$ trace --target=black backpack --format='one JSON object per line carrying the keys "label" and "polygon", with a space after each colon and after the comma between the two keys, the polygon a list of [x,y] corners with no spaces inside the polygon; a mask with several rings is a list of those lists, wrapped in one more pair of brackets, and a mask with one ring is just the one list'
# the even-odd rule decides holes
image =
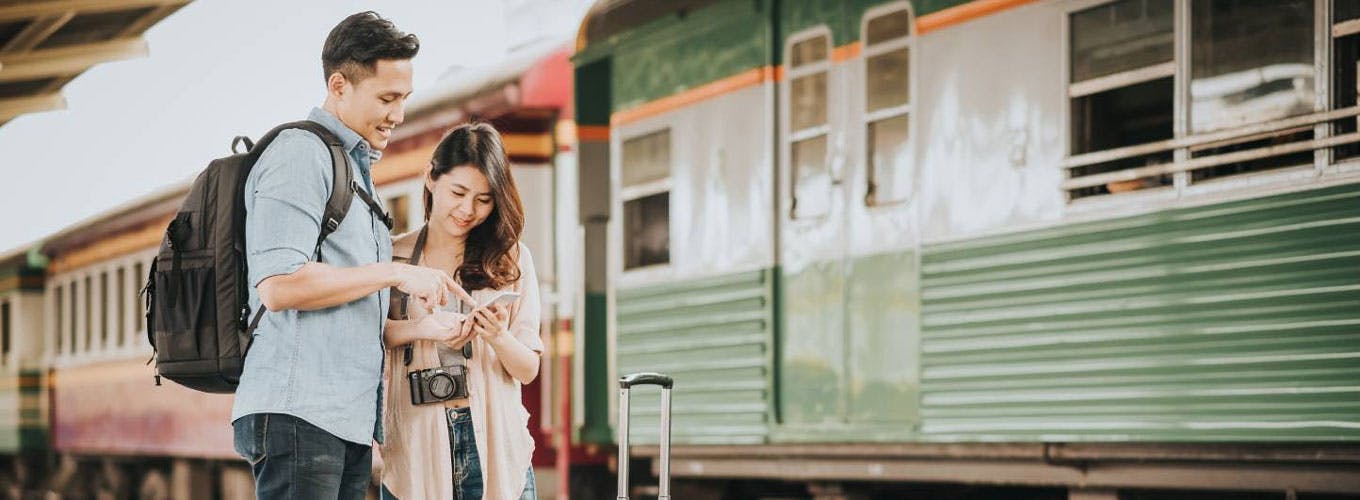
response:
{"label": "black backpack", "polygon": [[[353,177],[348,157],[338,137],[317,122],[301,121],[282,125],[267,132],[257,144],[242,136],[232,140],[232,156],[216,159],[195,179],[180,209],[167,228],[157,256],[153,259],[143,293],[145,297],[147,334],[154,351],[157,386],[162,376],[192,389],[212,393],[231,393],[236,389],[254,331],[265,309],[252,313],[248,300],[249,283],[246,257],[244,188],[248,175],[261,154],[283,129],[303,129],[317,136],[330,147],[334,181],[322,218],[323,224],[316,243],[315,258],[319,262],[321,243],[337,229],[346,215],[356,193],[390,229],[391,219]],[[245,145],[246,152],[236,152],[239,144]]]}

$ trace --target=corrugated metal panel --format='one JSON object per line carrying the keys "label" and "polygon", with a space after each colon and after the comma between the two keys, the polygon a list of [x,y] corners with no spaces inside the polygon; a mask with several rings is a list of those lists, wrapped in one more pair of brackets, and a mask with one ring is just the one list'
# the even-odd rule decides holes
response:
{"label": "corrugated metal panel", "polygon": [[1360,441],[1360,187],[1354,185],[930,247],[923,259],[923,438],[928,440],[1099,441]]}
{"label": "corrugated metal panel", "polygon": [[[617,354],[619,374],[649,371],[665,373],[674,376],[672,438],[675,443],[711,444],[760,443],[766,440],[770,419],[772,314],[770,276],[766,270],[618,292]],[[656,443],[660,407],[659,390],[649,387],[632,390],[631,437],[640,443]]]}

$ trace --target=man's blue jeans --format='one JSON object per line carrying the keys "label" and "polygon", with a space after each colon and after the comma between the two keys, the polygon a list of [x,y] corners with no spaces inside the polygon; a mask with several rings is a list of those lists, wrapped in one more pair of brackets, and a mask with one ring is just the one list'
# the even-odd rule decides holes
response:
{"label": "man's blue jeans", "polygon": [[256,486],[256,497],[261,500],[282,499],[325,500],[364,500],[371,476],[372,454],[371,447],[345,441],[301,419],[286,414],[252,414],[240,418],[233,422],[235,450],[251,464]]}

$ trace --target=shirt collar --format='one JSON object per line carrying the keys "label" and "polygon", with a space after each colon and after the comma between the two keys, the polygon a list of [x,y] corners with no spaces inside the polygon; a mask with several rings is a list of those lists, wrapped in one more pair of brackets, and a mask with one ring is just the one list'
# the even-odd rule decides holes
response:
{"label": "shirt collar", "polygon": [[340,119],[330,112],[319,107],[312,109],[308,116],[309,120],[319,123],[336,134],[346,152],[353,154],[354,150],[360,147],[367,152],[371,162],[377,162],[381,157],[381,151],[375,150],[356,132],[343,123]]}

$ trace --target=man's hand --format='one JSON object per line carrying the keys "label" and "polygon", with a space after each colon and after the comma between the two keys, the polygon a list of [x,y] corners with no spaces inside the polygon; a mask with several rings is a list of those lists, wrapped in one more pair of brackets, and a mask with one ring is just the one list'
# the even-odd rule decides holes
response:
{"label": "man's hand", "polygon": [[453,294],[456,300],[461,300],[475,303],[471,296],[446,273],[437,269],[398,263],[394,263],[397,282],[395,286],[417,300],[427,313],[433,313],[434,310],[447,304],[449,293]]}

